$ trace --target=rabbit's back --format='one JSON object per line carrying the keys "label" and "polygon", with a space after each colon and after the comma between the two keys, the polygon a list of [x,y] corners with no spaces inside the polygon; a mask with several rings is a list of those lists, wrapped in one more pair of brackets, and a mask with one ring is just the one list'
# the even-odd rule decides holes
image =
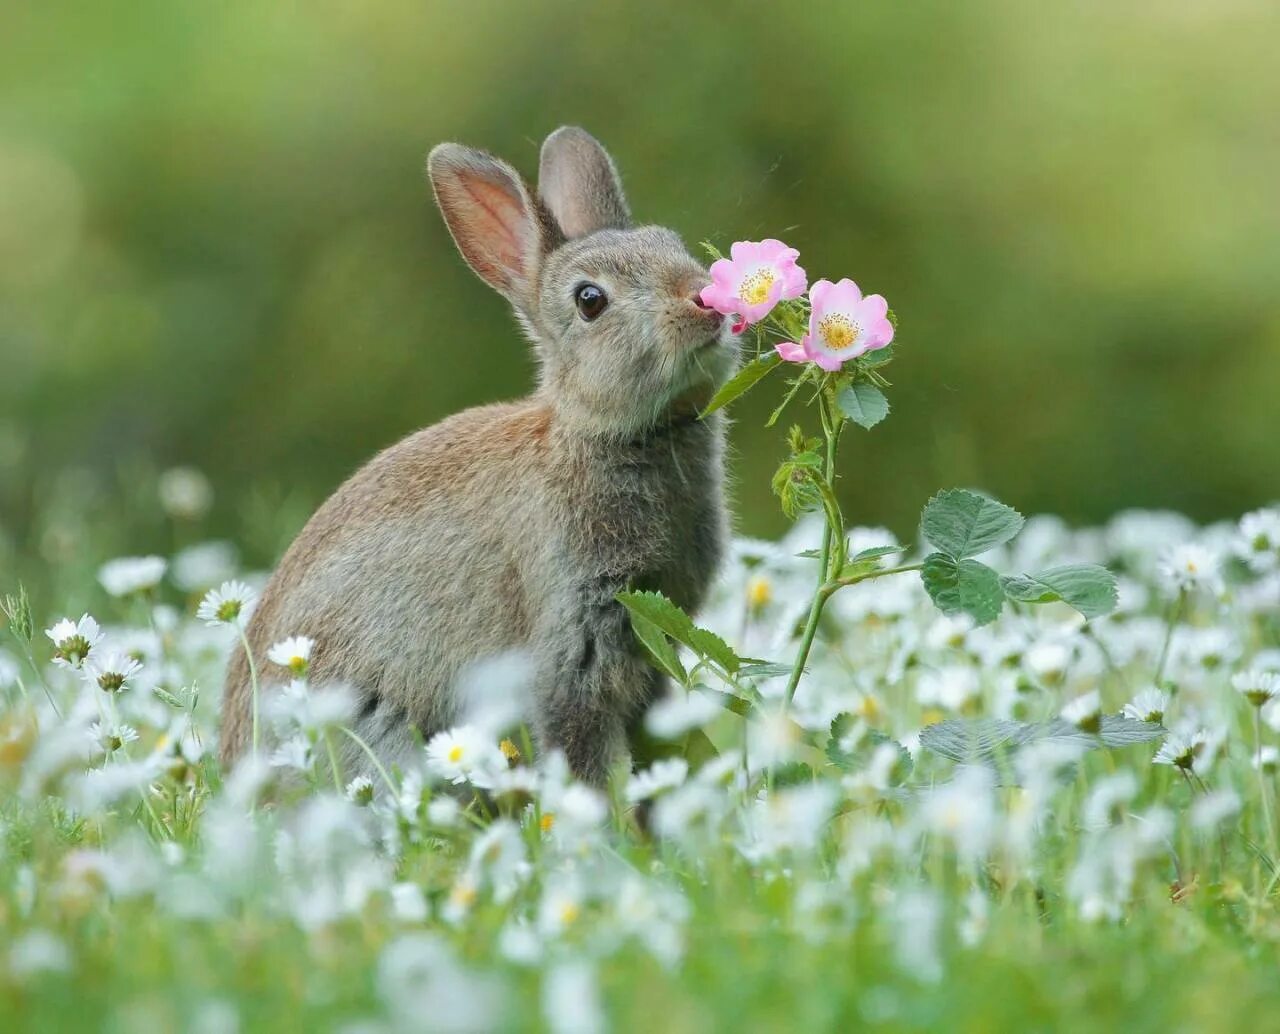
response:
{"label": "rabbit's back", "polygon": [[[432,731],[455,718],[449,687],[467,662],[524,642],[529,636],[528,573],[535,568],[526,555],[544,536],[539,524],[546,478],[550,410],[533,400],[473,408],[412,435],[378,455],[342,485],[314,515],[287,552],[265,590],[246,633],[264,685],[280,682],[285,673],[268,667],[265,654],[273,643],[289,635],[306,635],[316,640],[310,668],[313,683],[342,682],[357,691],[360,713],[356,724],[373,740],[404,735],[409,726]],[[240,650],[230,666],[224,699],[223,756],[226,761],[243,753],[251,731],[249,670]]]}

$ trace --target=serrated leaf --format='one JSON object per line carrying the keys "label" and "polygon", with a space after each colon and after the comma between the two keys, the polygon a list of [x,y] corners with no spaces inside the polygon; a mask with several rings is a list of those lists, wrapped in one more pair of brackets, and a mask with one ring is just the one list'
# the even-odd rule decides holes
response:
{"label": "serrated leaf", "polygon": [[638,590],[619,593],[616,597],[632,615],[637,615],[655,625],[664,633],[681,642],[685,642],[693,625],[691,618],[679,607],[659,592]]}
{"label": "serrated leaf", "polygon": [[[865,368],[872,368],[885,365],[892,361],[895,356],[893,343],[884,347],[868,352],[859,358],[859,365]],[[889,316],[891,322],[896,321],[891,312]]]}
{"label": "serrated leaf", "polygon": [[1065,602],[1087,618],[1100,617],[1113,611],[1117,604],[1117,589],[1115,576],[1104,567],[1090,564],[1071,564],[1054,567],[1033,575],[1022,574],[1002,578],[1002,585],[1008,598],[1027,603]]}
{"label": "serrated leaf", "polygon": [[870,429],[883,420],[889,413],[889,402],[879,388],[866,381],[858,381],[844,387],[836,395],[836,401],[842,413],[849,419],[860,426]]}
{"label": "serrated leaf", "polygon": [[636,613],[631,613],[631,621],[633,630],[637,638],[645,649],[655,667],[674,678],[682,684],[688,684],[688,676],[671,642],[658,626],[646,618]]}
{"label": "serrated leaf", "polygon": [[957,560],[943,553],[933,553],[924,559],[921,574],[924,587],[937,607],[945,614],[967,613],[980,625],[989,623],[999,616],[1005,598],[998,575],[993,569],[973,559]]}
{"label": "serrated leaf", "polygon": [[701,657],[715,662],[731,674],[736,673],[742,661],[723,639],[711,631],[696,626],[688,615],[660,592],[644,591],[631,591],[617,594],[617,598],[635,619],[637,615],[661,632],[688,647]]}
{"label": "serrated leaf", "polygon": [[926,540],[937,549],[958,559],[978,555],[1015,537],[1023,526],[1024,518],[1014,509],[977,493],[959,489],[939,491],[926,505],[922,513],[921,530]]}
{"label": "serrated leaf", "polygon": [[1162,738],[1167,731],[1161,726],[1119,716],[1103,716],[1100,733],[1088,733],[1059,718],[1036,724],[1006,719],[950,719],[925,727],[920,734],[920,746],[951,760],[970,763],[992,761],[998,754],[1014,751],[1029,743],[1046,740],[1077,745],[1085,751],[1105,747],[1121,747]]}
{"label": "serrated leaf", "polygon": [[745,365],[727,382],[716,393],[703,411],[698,415],[701,419],[730,403],[749,390],[783,361],[776,352],[768,352],[758,357]]}
{"label": "serrated leaf", "polygon": [[905,547],[895,545],[887,545],[868,548],[860,551],[849,560],[852,562],[858,562],[875,559],[879,559],[887,556],[903,552]]}
{"label": "serrated leaf", "polygon": [[693,626],[686,644],[698,654],[717,663],[732,675],[738,672],[741,662],[739,657],[725,641],[715,633],[697,626]]}

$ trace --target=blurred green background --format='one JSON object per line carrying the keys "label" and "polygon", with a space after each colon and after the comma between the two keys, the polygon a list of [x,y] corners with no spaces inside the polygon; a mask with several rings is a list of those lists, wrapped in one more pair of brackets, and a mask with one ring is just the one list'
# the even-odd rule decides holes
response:
{"label": "blurred green background", "polygon": [[[1269,2],[1163,0],[1134,3],[693,4],[656,0],[637,5],[359,2],[177,4],[154,2],[4,4],[0,31],[0,560],[55,559],[75,549],[75,523],[53,538],[37,517],[52,500],[87,526],[155,506],[147,471],[184,463],[204,469],[217,489],[212,529],[241,539],[256,507],[294,529],[324,495],[377,448],[466,405],[521,394],[531,382],[531,363],[503,303],[463,267],[427,195],[422,160],[432,143],[451,138],[490,148],[532,175],[542,136],[563,122],[583,123],[614,151],[639,219],[672,225],[691,243],[779,235],[801,250],[810,275],[847,276],[888,297],[901,319],[890,421],[849,441],[843,490],[852,519],[911,534],[920,503],[944,484],[980,485],[1021,508],[1089,522],[1126,506],[1170,506],[1204,519],[1234,514],[1280,496],[1280,130],[1280,7]],[[783,443],[762,421],[778,397],[779,380],[738,409],[733,462],[739,528],[771,536],[785,525],[767,487]],[[124,522],[113,543],[120,551],[164,548],[146,520]],[[279,539],[249,540],[250,560],[268,563]]]}

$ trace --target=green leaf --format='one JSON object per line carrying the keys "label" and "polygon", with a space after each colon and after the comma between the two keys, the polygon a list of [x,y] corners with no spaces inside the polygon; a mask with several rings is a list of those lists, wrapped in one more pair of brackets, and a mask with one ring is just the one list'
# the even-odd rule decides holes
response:
{"label": "green leaf", "polygon": [[795,379],[790,390],[779,405],[774,410],[766,422],[766,428],[772,427],[792,400],[809,378],[807,371]]}
{"label": "green leaf", "polygon": [[[730,674],[735,674],[741,665],[741,658],[715,633],[696,626],[685,612],[659,592],[632,591],[617,594],[617,598],[632,615],[633,621],[638,615],[642,623],[647,621],[662,633],[687,646],[701,657],[717,663]],[[637,636],[644,643],[643,633],[637,629]]]}
{"label": "green leaf", "polygon": [[862,550],[850,558],[850,562],[859,562],[876,559],[903,552],[905,547],[897,545],[887,545],[883,546],[872,547]]}
{"label": "green leaf", "polygon": [[1022,527],[1024,519],[1015,509],[981,495],[961,489],[939,491],[926,505],[922,513],[921,528],[923,535],[935,548],[958,559],[977,555],[1012,539]]}
{"label": "green leaf", "polygon": [[655,667],[674,678],[683,685],[688,684],[688,675],[679,659],[678,654],[667,637],[658,626],[639,614],[631,613],[632,627],[636,637],[648,653],[650,659]]}
{"label": "green leaf", "polygon": [[717,663],[731,675],[736,674],[741,666],[740,658],[722,638],[709,630],[694,626],[691,630],[686,644],[698,654]]}
{"label": "green leaf", "polygon": [[737,674],[743,678],[766,678],[788,676],[792,673],[792,665],[763,661],[747,661],[743,663]]}
{"label": "green leaf", "polygon": [[1113,715],[1104,716],[1099,734],[1087,733],[1059,718],[1036,724],[1013,720],[988,718],[970,719],[950,719],[925,727],[920,734],[920,746],[957,762],[991,761],[999,754],[1012,752],[1029,743],[1045,740],[1076,745],[1086,750],[1108,747],[1120,747],[1160,739],[1167,731],[1159,725]]}
{"label": "green leaf", "polygon": [[781,357],[775,352],[770,351],[749,362],[732,377],[714,396],[699,416],[702,419],[741,396],[781,363]]}
{"label": "green leaf", "polygon": [[887,364],[895,358],[894,347],[891,343],[883,348],[868,352],[859,358],[858,363],[862,368],[873,368]]}
{"label": "green leaf", "polygon": [[1090,564],[1071,564],[1054,567],[1033,575],[1022,574],[1001,578],[1003,589],[1009,599],[1027,603],[1065,602],[1087,618],[1100,617],[1113,611],[1117,604],[1117,588],[1115,576],[1104,567]]}
{"label": "green leaf", "polygon": [[945,614],[967,613],[980,625],[987,624],[999,616],[1005,598],[998,574],[991,568],[972,559],[958,560],[945,554],[935,552],[924,559],[921,575],[924,586],[937,607]]}
{"label": "green leaf", "polygon": [[889,413],[889,404],[887,399],[878,387],[866,381],[857,381],[839,390],[836,396],[836,403],[845,416],[860,426],[870,429],[883,420]]}

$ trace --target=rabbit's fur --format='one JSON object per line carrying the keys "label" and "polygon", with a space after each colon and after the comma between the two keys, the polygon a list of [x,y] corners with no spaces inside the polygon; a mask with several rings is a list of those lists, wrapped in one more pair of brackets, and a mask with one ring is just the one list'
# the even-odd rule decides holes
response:
{"label": "rabbit's fur", "polygon": [[[386,760],[406,760],[414,744],[462,718],[454,683],[468,664],[512,648],[527,650],[535,670],[532,727],[541,748],[562,748],[575,775],[598,785],[626,750],[626,733],[661,689],[660,677],[643,661],[616,593],[627,588],[658,589],[687,610],[699,606],[720,559],[728,523],[722,495],[723,423],[718,414],[699,421],[695,415],[737,363],[737,344],[722,318],[695,300],[709,278],[671,230],[633,227],[612,160],[583,130],[564,126],[544,142],[536,198],[511,167],[486,153],[450,143],[434,148],[427,163],[437,202],[464,258],[480,276],[508,298],[539,355],[539,385],[526,399],[470,409],[407,437],[366,464],[319,509],[286,553],[254,612],[246,634],[265,686],[277,683],[264,656],[273,643],[291,634],[312,636],[311,681],[345,683],[359,695],[356,731]],[[224,700],[221,755],[227,764],[247,750],[251,725],[250,669],[239,649],[230,664]],[[610,302],[598,318],[587,322],[575,306],[575,292],[585,281],[601,286]],[[439,348],[487,348],[486,342],[439,342]]]}

